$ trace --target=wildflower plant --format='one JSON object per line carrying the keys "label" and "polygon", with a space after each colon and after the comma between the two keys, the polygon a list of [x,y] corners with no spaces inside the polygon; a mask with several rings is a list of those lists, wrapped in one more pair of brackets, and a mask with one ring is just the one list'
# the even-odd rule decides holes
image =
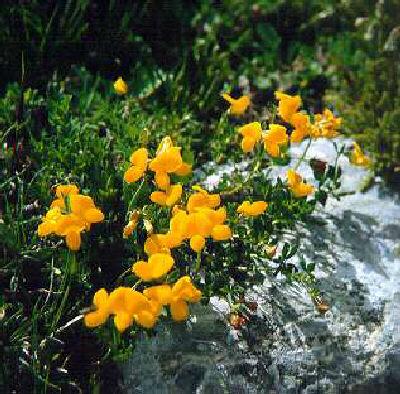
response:
{"label": "wildflower plant", "polygon": [[[34,174],[40,181],[33,197],[37,195],[36,213],[28,221],[24,217],[14,225],[12,218],[22,211],[18,202],[16,211],[5,212],[6,225],[13,230],[3,238],[15,237],[15,254],[26,261],[22,265],[40,273],[40,287],[45,293],[39,295],[28,319],[14,319],[6,330],[21,332],[12,346],[22,349],[26,331],[33,337],[42,337],[44,341],[33,341],[23,361],[44,382],[48,373],[68,362],[67,358],[53,359],[53,338],[62,338],[65,332],[79,333],[84,344],[87,335],[97,344],[97,360],[123,360],[130,354],[141,334],[154,335],[161,322],[180,323],[188,319],[196,303],[206,304],[213,295],[228,300],[233,315],[227,322],[239,329],[247,321],[245,297],[251,288],[262,283],[267,275],[279,276],[289,283],[296,282],[303,284],[314,300],[320,295],[314,276],[315,262],[293,262],[300,240],[296,238],[296,225],[309,219],[317,204],[324,204],[329,195],[340,199],[340,178],[339,157],[346,155],[356,165],[369,165],[369,160],[357,144],[350,152],[332,140],[338,156],[332,164],[306,156],[312,141],[318,138],[332,139],[338,133],[340,122],[328,109],[317,115],[304,112],[300,97],[277,92],[276,101],[267,117],[259,117],[252,107],[250,96],[234,99],[225,95],[229,105],[218,125],[230,131],[229,140],[214,137],[230,147],[227,151],[244,165],[228,176],[222,176],[217,186],[211,189],[195,171],[201,151],[195,156],[188,152],[191,139],[177,138],[178,133],[147,113],[139,115],[143,110],[128,93],[126,82],[117,80],[107,108],[95,116],[103,119],[105,113],[111,116],[115,133],[95,127],[92,119],[85,118],[82,125],[71,114],[71,96],[55,92],[54,102],[61,103],[49,118],[56,134],[49,135],[44,131],[41,139],[32,141],[35,151],[33,162],[48,151],[50,163],[43,173],[38,169]],[[306,140],[304,152],[295,160],[291,160],[291,146]],[[315,179],[304,178],[301,163],[309,163]],[[269,175],[272,169],[284,165],[283,174],[273,181]],[[77,114],[87,117],[85,99]],[[9,313],[11,303],[0,303],[0,310]],[[14,187],[22,194],[24,182],[19,180]],[[40,334],[37,327],[39,321],[45,328]],[[139,122],[144,129],[131,131]],[[34,363],[38,353],[43,363]],[[174,123],[174,128],[180,129],[182,123]],[[61,132],[60,123],[67,130]]]}

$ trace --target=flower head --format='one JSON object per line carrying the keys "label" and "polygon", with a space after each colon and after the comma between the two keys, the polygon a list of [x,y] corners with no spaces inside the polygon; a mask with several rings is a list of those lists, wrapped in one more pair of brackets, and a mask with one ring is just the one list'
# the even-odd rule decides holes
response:
{"label": "flower head", "polygon": [[240,98],[236,99],[232,98],[229,94],[225,93],[221,96],[230,104],[229,113],[233,115],[242,115],[250,105],[250,97],[246,95],[240,97]]}
{"label": "flower head", "polygon": [[291,142],[294,143],[299,143],[310,134],[310,133],[311,126],[309,116],[305,114],[299,112],[294,114],[291,118],[291,123],[294,128],[294,129],[290,137]]}
{"label": "flower head", "polygon": [[262,135],[262,128],[260,123],[258,122],[254,122],[247,124],[239,128],[238,132],[244,137],[242,141],[242,148],[243,152],[247,153],[253,151],[255,144],[261,139]]}
{"label": "flower head", "polygon": [[290,123],[293,115],[297,112],[301,105],[301,99],[299,95],[293,96],[278,91],[274,93],[276,97],[279,101],[278,108],[278,113],[281,118],[286,122]]}
{"label": "flower head", "polygon": [[302,181],[302,177],[292,169],[287,170],[287,183],[289,188],[295,197],[304,197],[309,195],[313,193],[314,189],[314,186],[308,184]]}
{"label": "flower head", "polygon": [[282,153],[281,148],[288,144],[288,136],[286,132],[286,128],[278,124],[270,124],[267,133],[263,135],[264,147],[265,149],[270,156],[274,158],[281,157]]}
{"label": "flower head", "polygon": [[114,88],[115,92],[119,95],[123,95],[127,93],[128,91],[128,86],[121,76],[114,82]]}
{"label": "flower head", "polygon": [[163,253],[158,253],[150,255],[148,262],[143,261],[139,261],[133,264],[132,269],[136,276],[140,278],[144,281],[149,281],[160,278],[170,271],[174,263],[173,258],[169,254]]}
{"label": "flower head", "polygon": [[355,142],[353,144],[353,150],[351,153],[350,157],[350,161],[353,165],[366,167],[370,165],[371,163],[371,159],[365,155],[362,151],[361,147]]}
{"label": "flower head", "polygon": [[336,131],[340,128],[341,122],[341,118],[335,118],[334,114],[329,109],[325,109],[322,114],[315,114],[314,124],[311,126],[310,133],[313,138],[333,138],[338,135],[338,131]]}
{"label": "flower head", "polygon": [[268,206],[268,203],[264,201],[256,201],[252,203],[249,202],[249,201],[245,201],[237,208],[237,212],[245,216],[258,216],[264,213]]}
{"label": "flower head", "polygon": [[173,185],[169,187],[166,191],[157,191],[153,192],[150,196],[151,201],[158,204],[162,206],[174,206],[181,197],[182,193],[182,186],[178,184],[177,185]]}
{"label": "flower head", "polygon": [[140,148],[132,153],[130,157],[130,166],[127,170],[124,175],[124,180],[129,183],[133,183],[139,180],[144,174],[147,168],[148,152],[146,148]]}

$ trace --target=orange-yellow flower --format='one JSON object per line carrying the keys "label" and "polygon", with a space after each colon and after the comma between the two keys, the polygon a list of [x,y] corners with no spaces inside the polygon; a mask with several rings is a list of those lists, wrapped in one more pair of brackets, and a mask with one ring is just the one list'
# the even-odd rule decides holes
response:
{"label": "orange-yellow flower", "polygon": [[370,165],[372,163],[371,162],[370,158],[365,155],[362,151],[361,147],[355,142],[353,144],[353,150],[351,153],[350,157],[350,161],[353,165],[366,167]]}
{"label": "orange-yellow flower", "polygon": [[282,155],[281,149],[288,144],[288,136],[286,132],[286,128],[278,124],[270,124],[267,133],[264,134],[263,139],[264,143],[264,147],[268,154],[272,157],[276,158]]}
{"label": "orange-yellow flower", "polygon": [[297,112],[301,105],[301,99],[299,95],[293,96],[278,91],[274,93],[276,97],[279,101],[278,108],[278,113],[281,118],[286,122],[290,123],[293,115]]}
{"label": "orange-yellow flower", "polygon": [[92,312],[88,313],[84,316],[84,322],[87,327],[96,327],[105,323],[108,318],[110,314],[108,304],[109,295],[106,290],[103,288],[96,292],[93,298],[93,303],[96,308],[96,310]]}
{"label": "orange-yellow flower", "polygon": [[147,168],[148,152],[146,148],[141,148],[132,153],[130,160],[131,166],[127,170],[124,175],[124,180],[129,183],[137,182],[144,174]]}
{"label": "orange-yellow flower", "polygon": [[190,277],[184,276],[177,281],[172,288],[170,306],[172,318],[176,321],[181,321],[186,320],[189,315],[189,311],[187,303],[190,302],[190,303],[199,302],[201,298],[201,291],[195,288],[191,282]]}
{"label": "orange-yellow flower", "polygon": [[192,170],[192,166],[190,164],[183,162],[181,166],[175,172],[176,175],[181,176],[186,176],[190,174]]}
{"label": "orange-yellow flower", "polygon": [[170,271],[174,263],[173,258],[169,254],[163,253],[157,253],[150,256],[148,262],[143,261],[139,261],[133,264],[132,269],[136,276],[140,278],[144,281],[149,281],[160,278],[166,274]]}
{"label": "orange-yellow flower", "polygon": [[268,203],[264,201],[256,201],[252,203],[249,202],[249,201],[245,201],[237,208],[237,212],[245,216],[256,216],[260,215],[264,213],[268,206]]}
{"label": "orange-yellow flower", "polygon": [[294,143],[299,143],[310,134],[310,130],[311,126],[309,116],[305,114],[298,112],[293,115],[291,119],[291,124],[293,125],[294,129],[290,137],[291,142]]}
{"label": "orange-yellow flower", "polygon": [[239,128],[238,132],[244,137],[241,144],[243,152],[247,153],[253,151],[255,144],[261,139],[262,135],[262,128],[260,123],[258,122],[253,122],[248,124],[247,124]]}
{"label": "orange-yellow flower", "polygon": [[203,236],[196,234],[190,238],[190,245],[191,249],[198,253],[205,247],[205,239]]}
{"label": "orange-yellow flower", "polygon": [[229,113],[233,115],[242,115],[250,105],[250,97],[246,95],[240,97],[240,98],[236,99],[232,98],[229,94],[225,93],[221,96],[230,104]]}
{"label": "orange-yellow flower", "polygon": [[169,254],[170,252],[169,248],[166,246],[161,237],[161,234],[151,234],[146,240],[144,246],[144,250],[147,255],[150,256],[157,253],[165,253]]}
{"label": "orange-yellow flower", "polygon": [[329,109],[325,109],[322,114],[316,114],[315,116],[314,123],[311,128],[310,133],[313,138],[333,138],[338,135],[338,131],[336,131],[340,128],[341,122],[341,118],[335,118],[334,114]]}
{"label": "orange-yellow flower", "polygon": [[222,224],[218,224],[213,227],[212,232],[212,238],[216,241],[222,241],[230,239],[232,237],[232,233],[231,230],[228,225]]}
{"label": "orange-yellow flower", "polygon": [[304,197],[309,195],[313,193],[315,187],[302,181],[302,177],[292,169],[287,170],[287,183],[289,188],[295,197]]}
{"label": "orange-yellow flower", "polygon": [[115,92],[119,95],[123,95],[127,93],[128,91],[128,86],[121,76],[114,82],[114,88]]}
{"label": "orange-yellow flower", "polygon": [[198,191],[197,193],[193,194],[189,197],[187,205],[187,209],[189,213],[195,212],[202,208],[215,208],[220,205],[221,201],[219,194],[210,194],[205,190],[200,187],[193,186],[193,189]]}
{"label": "orange-yellow flower", "polygon": [[182,186],[178,184],[176,185],[170,186],[165,192],[163,191],[157,191],[153,192],[150,196],[151,201],[160,205],[165,206],[174,206],[181,197],[182,193]]}

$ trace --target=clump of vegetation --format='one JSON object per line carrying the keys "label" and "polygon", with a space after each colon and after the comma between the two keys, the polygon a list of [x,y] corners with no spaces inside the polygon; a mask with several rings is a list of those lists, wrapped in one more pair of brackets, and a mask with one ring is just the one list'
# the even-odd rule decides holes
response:
{"label": "clump of vegetation", "polygon": [[[215,295],[228,299],[239,320],[245,312],[243,297],[247,289],[262,282],[266,275],[283,275],[290,282],[300,282],[307,288],[312,298],[318,298],[314,277],[314,263],[302,261],[296,266],[291,260],[298,246],[282,240],[286,230],[294,230],[296,222],[307,220],[318,202],[324,204],[329,194],[339,199],[340,171],[336,163],[313,163],[316,183],[305,182],[296,169],[304,160],[312,139],[336,137],[341,122],[329,109],[313,116],[301,111],[301,97],[277,92],[278,105],[271,101],[272,115],[259,122],[251,110],[251,99],[245,96],[235,99],[224,93],[230,108],[221,116],[226,129],[237,123],[243,154],[237,148],[234,157],[246,155],[248,170],[232,178],[222,180],[217,190],[207,192],[191,174],[196,164],[192,132],[198,123],[166,112],[147,113],[146,101],[149,95],[130,95],[127,84],[121,77],[113,85],[79,70],[77,76],[61,83],[54,80],[48,85],[46,101],[37,91],[29,89],[23,92],[23,116],[19,122],[10,118],[19,88],[13,84],[2,102],[3,125],[11,123],[3,136],[2,172],[6,177],[1,186],[4,197],[2,201],[1,246],[4,254],[1,277],[4,287],[1,296],[2,320],[1,337],[5,347],[2,356],[2,383],[7,391],[29,384],[37,390],[95,389],[107,379],[107,365],[126,359],[133,351],[139,330],[154,336],[158,320],[171,318],[177,322],[188,319],[190,303],[207,301]],[[273,182],[261,169],[290,162],[289,146],[305,139],[311,141],[294,167],[287,172],[287,177]],[[369,165],[358,146],[350,158],[357,165]],[[20,369],[12,369],[15,361],[20,360]],[[346,153],[343,148],[337,148],[338,157]]]}

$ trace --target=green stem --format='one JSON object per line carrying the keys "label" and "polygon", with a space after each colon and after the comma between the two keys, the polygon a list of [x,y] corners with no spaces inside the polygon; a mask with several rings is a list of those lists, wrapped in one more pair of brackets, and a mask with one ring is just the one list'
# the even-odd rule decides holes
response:
{"label": "green stem", "polygon": [[200,271],[201,263],[201,252],[199,252],[197,253],[196,262],[196,267],[195,265],[196,272],[199,272]]}
{"label": "green stem", "polygon": [[78,264],[76,257],[76,253],[72,251],[68,251],[68,260],[69,272],[71,276],[75,276],[78,272],[79,267]]}
{"label": "green stem", "polygon": [[141,183],[136,191],[132,197],[128,205],[127,214],[128,216],[135,199],[136,201],[137,196],[141,190],[145,182],[146,178],[146,176],[144,176]]}
{"label": "green stem", "polygon": [[312,141],[311,138],[310,138],[306,147],[301,156],[296,164],[293,169],[296,171],[299,166],[304,160],[306,156],[306,154],[308,150],[311,145]]}

